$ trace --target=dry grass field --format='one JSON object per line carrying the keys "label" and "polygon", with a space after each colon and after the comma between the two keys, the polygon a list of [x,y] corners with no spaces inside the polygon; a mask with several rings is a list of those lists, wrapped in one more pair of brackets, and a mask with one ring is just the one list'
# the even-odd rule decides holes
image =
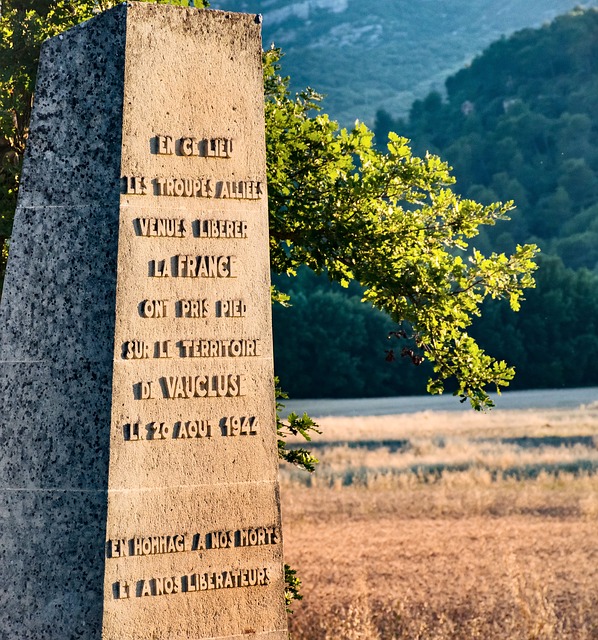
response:
{"label": "dry grass field", "polygon": [[368,418],[330,418],[319,421],[323,431],[314,450],[322,462],[313,477],[284,468],[281,472],[286,561],[300,572],[305,600],[295,604],[289,621],[293,640],[449,640],[490,639],[529,640],[571,640],[598,639],[598,405],[576,409],[535,412],[498,410],[484,415],[469,413],[430,413]]}

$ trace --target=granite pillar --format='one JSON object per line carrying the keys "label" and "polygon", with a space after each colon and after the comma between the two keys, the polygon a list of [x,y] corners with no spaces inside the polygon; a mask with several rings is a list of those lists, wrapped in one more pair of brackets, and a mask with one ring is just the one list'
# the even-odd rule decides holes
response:
{"label": "granite pillar", "polygon": [[254,637],[275,640],[286,638],[273,393],[263,101],[259,20],[253,15],[127,2],[46,42],[42,50],[31,128],[0,314],[0,638],[147,640]]}

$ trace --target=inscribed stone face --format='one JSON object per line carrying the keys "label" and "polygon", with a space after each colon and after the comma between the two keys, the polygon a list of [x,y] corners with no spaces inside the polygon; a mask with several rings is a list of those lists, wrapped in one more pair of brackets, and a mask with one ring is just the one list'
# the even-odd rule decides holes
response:
{"label": "inscribed stone face", "polygon": [[12,556],[24,560],[0,571],[14,592],[2,597],[7,608],[0,615],[0,636],[18,628],[18,618],[29,614],[28,631],[35,638],[182,639],[249,637],[286,639],[273,387],[260,26],[255,16],[128,2],[48,42],[42,55],[31,134],[2,309],[2,432],[14,440],[23,428],[31,434],[22,452],[12,443],[0,466],[4,520],[0,534]]}

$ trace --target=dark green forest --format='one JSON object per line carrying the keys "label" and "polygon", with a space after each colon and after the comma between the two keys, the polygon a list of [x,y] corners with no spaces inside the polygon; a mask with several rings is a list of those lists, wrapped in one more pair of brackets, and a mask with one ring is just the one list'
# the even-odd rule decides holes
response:
{"label": "dark green forest", "polygon": [[430,370],[426,363],[415,367],[408,355],[401,357],[404,340],[388,335],[398,328],[384,313],[361,301],[361,289],[354,283],[344,290],[340,285],[329,282],[326,276],[317,276],[307,268],[301,268],[295,278],[275,276],[274,281],[278,288],[290,294],[292,307],[273,306],[275,368],[284,389],[290,392],[291,397],[365,397],[424,393]]}
{"label": "dark green forest", "polygon": [[[413,103],[408,119],[396,118],[380,109],[374,127],[378,146],[383,149],[389,130],[409,137],[416,154],[434,153],[448,161],[456,178],[455,191],[482,202],[513,200],[517,206],[511,220],[483,230],[475,243],[481,251],[512,251],[517,243],[534,242],[542,249],[536,289],[527,292],[520,312],[514,315],[507,306],[490,301],[471,332],[489,353],[515,365],[517,373],[511,389],[598,385],[598,95],[598,10],[576,10],[539,29],[526,29],[494,43],[467,67],[447,79],[445,96],[435,92]],[[276,365],[284,387],[295,397],[327,397],[420,394],[425,389],[426,365],[415,366],[402,338],[388,334],[396,329],[382,314],[360,303],[360,290],[329,285],[326,279],[306,272],[278,286],[291,293],[293,309],[274,309]]]}

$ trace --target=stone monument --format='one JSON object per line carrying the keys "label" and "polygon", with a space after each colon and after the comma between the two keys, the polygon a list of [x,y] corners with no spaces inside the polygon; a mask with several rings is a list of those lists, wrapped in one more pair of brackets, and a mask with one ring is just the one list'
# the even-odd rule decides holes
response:
{"label": "stone monument", "polygon": [[123,4],[46,42],[42,50],[31,129],[0,315],[0,580],[0,639],[163,640],[254,637],[275,640],[287,638],[274,410],[260,21],[257,16],[132,2]]}

